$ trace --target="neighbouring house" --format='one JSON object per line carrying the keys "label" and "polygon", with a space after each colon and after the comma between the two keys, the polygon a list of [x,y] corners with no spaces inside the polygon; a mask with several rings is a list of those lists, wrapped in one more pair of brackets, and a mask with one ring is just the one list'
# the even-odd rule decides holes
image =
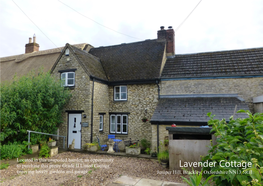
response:
{"label": "neighbouring house", "polygon": [[[39,45],[35,44],[35,40],[26,45],[26,54],[1,58],[1,81],[11,81],[15,74],[20,77],[33,69],[37,70],[41,67],[46,71],[50,71],[58,80],[63,79],[63,85],[71,90],[73,96],[64,110],[64,121],[59,128],[59,134],[67,136],[67,145],[71,144],[72,140],[75,139],[75,148],[80,149],[87,143],[95,140],[97,136],[104,142],[109,134],[115,134],[117,138],[124,140],[140,140],[144,138],[152,142],[152,148],[158,146],[158,142],[164,140],[168,135],[167,127],[174,123],[183,127],[189,126],[194,127],[206,125],[209,118],[205,115],[211,111],[219,120],[223,117],[228,119],[232,114],[236,117],[247,117],[243,114],[234,114],[240,109],[254,111],[253,98],[262,95],[263,91],[263,48],[178,55],[174,53],[174,31],[171,26],[166,29],[162,27],[157,33],[157,39],[143,41],[103,47],[93,47],[88,44],[82,44],[76,45],[66,44],[65,47],[42,51],[38,51]],[[143,122],[142,118],[146,118],[150,121]]]}

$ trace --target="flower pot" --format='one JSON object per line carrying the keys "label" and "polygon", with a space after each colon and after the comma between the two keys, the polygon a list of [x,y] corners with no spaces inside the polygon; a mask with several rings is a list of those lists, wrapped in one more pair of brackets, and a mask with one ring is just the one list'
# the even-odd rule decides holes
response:
{"label": "flower pot", "polygon": [[162,167],[167,168],[169,167],[169,160],[161,160],[161,163]]}
{"label": "flower pot", "polygon": [[126,154],[133,155],[139,155],[140,154],[141,148],[140,147],[130,148],[131,147],[126,147],[125,150]]}
{"label": "flower pot", "polygon": [[48,142],[48,146],[51,147],[55,147],[56,145],[56,141],[51,141],[53,142]]}

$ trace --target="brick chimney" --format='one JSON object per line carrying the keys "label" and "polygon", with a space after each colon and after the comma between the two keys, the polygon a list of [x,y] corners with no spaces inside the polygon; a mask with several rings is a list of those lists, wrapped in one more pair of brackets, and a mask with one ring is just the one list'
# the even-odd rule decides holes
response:
{"label": "brick chimney", "polygon": [[30,53],[34,52],[39,51],[39,44],[36,43],[36,37],[34,33],[33,39],[33,43],[32,44],[32,40],[31,36],[29,39],[29,43],[25,45],[25,53]]}
{"label": "brick chimney", "polygon": [[172,27],[173,26],[169,26],[167,30],[164,29],[164,26],[161,26],[160,29],[162,29],[158,31],[157,35],[157,39],[160,40],[166,40],[166,54],[167,56],[171,56],[175,54],[175,46],[174,35],[174,31]]}

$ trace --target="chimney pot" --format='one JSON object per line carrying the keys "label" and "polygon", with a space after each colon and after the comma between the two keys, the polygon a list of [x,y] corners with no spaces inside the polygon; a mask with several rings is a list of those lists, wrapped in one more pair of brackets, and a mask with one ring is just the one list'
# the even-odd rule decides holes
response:
{"label": "chimney pot", "polygon": [[30,53],[39,51],[39,44],[36,43],[36,37],[34,33],[33,39],[33,43],[32,44],[32,40],[31,36],[29,39],[29,43],[25,45],[25,53]]}
{"label": "chimney pot", "polygon": [[167,30],[164,29],[164,26],[159,27],[162,29],[157,32],[157,39],[160,40],[166,40],[166,54],[167,56],[171,56],[175,54],[175,52],[174,31],[172,27],[173,26],[169,26]]}
{"label": "chimney pot", "polygon": [[34,33],[33,38],[33,43],[36,43],[36,35]]}

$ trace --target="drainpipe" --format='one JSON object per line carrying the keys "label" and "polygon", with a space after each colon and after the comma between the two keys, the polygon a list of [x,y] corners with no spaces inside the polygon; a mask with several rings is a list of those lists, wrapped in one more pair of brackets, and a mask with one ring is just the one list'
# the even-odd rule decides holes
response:
{"label": "drainpipe", "polygon": [[157,122],[157,150],[159,154],[159,122]]}
{"label": "drainpipe", "polygon": [[91,76],[91,77],[93,81],[92,91],[91,104],[91,136],[90,141],[92,144],[93,140],[93,106],[94,92],[94,77]]}
{"label": "drainpipe", "polygon": [[159,80],[157,78],[156,82],[158,89],[158,101],[160,97],[160,91]]}

